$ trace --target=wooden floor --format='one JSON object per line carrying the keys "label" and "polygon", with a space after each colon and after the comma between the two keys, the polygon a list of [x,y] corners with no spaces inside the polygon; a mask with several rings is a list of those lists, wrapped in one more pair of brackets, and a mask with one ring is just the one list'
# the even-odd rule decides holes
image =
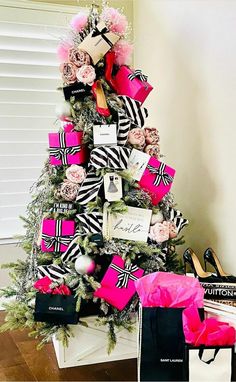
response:
{"label": "wooden floor", "polygon": [[[19,330],[0,334],[0,381],[137,381],[136,368],[136,359],[85,366],[63,369],[58,368],[53,346],[49,343],[40,351],[36,351],[37,340],[29,338],[26,331],[17,331]],[[0,311],[0,322],[4,321],[4,313]]]}

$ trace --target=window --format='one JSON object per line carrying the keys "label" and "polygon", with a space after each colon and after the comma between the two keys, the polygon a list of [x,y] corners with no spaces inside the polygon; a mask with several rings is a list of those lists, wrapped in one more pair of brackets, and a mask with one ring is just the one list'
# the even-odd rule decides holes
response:
{"label": "window", "polygon": [[72,15],[80,10],[76,7],[72,7],[53,5],[45,5],[38,3],[19,1],[0,0],[0,239],[12,238],[15,234],[23,234],[23,227],[18,215],[24,215],[26,207],[30,200],[29,189],[39,175],[47,155],[46,150],[48,146],[47,133],[55,128],[55,105],[63,99],[62,94],[56,90],[61,83],[57,58],[55,53],[59,38],[63,35]]}

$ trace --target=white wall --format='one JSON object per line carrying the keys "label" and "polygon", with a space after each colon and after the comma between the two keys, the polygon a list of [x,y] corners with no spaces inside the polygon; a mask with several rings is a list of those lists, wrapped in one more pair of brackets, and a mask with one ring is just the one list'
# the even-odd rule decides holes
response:
{"label": "white wall", "polygon": [[191,221],[191,225],[185,232],[186,246],[191,246],[200,256],[207,246],[213,246],[217,252],[226,271],[236,274],[235,249],[235,235],[236,225],[235,220],[236,202],[235,197],[236,173],[234,169],[236,145],[236,112],[236,2],[225,0],[220,1],[208,0],[201,1],[187,0],[135,0],[134,15],[135,45],[135,67],[143,69],[144,73],[149,74],[149,80],[155,88],[146,103],[149,110],[149,124],[158,127],[160,131],[162,152],[166,155],[165,162],[175,167],[177,171],[173,189],[178,206]]}

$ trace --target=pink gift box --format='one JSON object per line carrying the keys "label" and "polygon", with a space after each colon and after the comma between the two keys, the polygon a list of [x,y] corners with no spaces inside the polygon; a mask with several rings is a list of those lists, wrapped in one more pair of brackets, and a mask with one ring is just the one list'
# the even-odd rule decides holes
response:
{"label": "pink gift box", "polygon": [[131,70],[129,67],[125,66],[121,66],[119,70],[114,78],[116,89],[117,94],[122,95],[128,96],[142,103],[144,102],[150,92],[151,92],[153,88],[147,81],[143,81],[139,78],[143,78],[141,73],[140,72],[140,77],[135,75],[136,72]]}
{"label": "pink gift box", "polygon": [[151,197],[153,205],[157,205],[162,199],[170,190],[172,185],[175,173],[175,170],[164,163],[159,161],[155,157],[151,157],[145,170],[139,182],[140,187],[145,190],[148,191]]}
{"label": "pink gift box", "polygon": [[43,252],[64,252],[67,250],[68,246],[74,237],[75,231],[75,222],[72,220],[63,220],[43,219],[42,226],[42,237],[41,248]]}
{"label": "pink gift box", "polygon": [[98,297],[103,299],[113,306],[119,310],[123,310],[130,300],[136,291],[134,281],[142,277],[144,272],[144,269],[139,268],[135,265],[125,265],[125,261],[119,256],[115,255],[104,277],[101,282],[101,287],[95,291],[94,296]]}
{"label": "pink gift box", "polygon": [[87,159],[87,151],[85,147],[82,143],[83,137],[83,132],[63,132],[61,133],[49,133],[49,142],[50,164],[55,165],[80,164],[84,163]]}

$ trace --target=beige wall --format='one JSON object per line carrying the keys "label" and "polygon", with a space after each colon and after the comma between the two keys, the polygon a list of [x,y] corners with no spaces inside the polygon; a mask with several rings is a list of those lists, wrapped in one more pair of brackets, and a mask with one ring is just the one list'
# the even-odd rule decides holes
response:
{"label": "beige wall", "polygon": [[142,0],[135,0],[134,15],[135,45],[135,67],[144,69],[155,88],[147,102],[150,114],[149,122],[160,129],[162,151],[166,156],[165,161],[177,169],[173,190],[179,207],[189,219],[191,223],[185,232],[186,246],[192,246],[198,255],[208,246],[214,246],[226,270],[236,274],[235,249],[235,232],[236,226],[235,213],[236,209],[235,188],[236,184],[235,159],[236,130],[235,126],[236,92],[236,1],[152,0]]}

